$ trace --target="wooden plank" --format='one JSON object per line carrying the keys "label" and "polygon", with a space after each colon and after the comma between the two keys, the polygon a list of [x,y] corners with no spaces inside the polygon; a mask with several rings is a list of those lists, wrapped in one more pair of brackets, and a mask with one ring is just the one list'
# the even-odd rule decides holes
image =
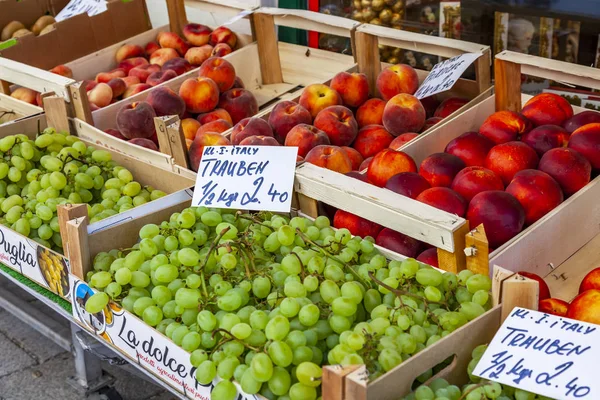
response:
{"label": "wooden plank", "polygon": [[526,278],[518,274],[516,274],[504,281],[502,287],[502,292],[501,296],[502,302],[502,314],[501,321],[503,322],[510,314],[515,307],[521,307],[534,310],[538,310],[539,294],[539,283],[534,280]]}
{"label": "wooden plank", "polygon": [[441,269],[450,272],[457,273],[466,268],[465,241],[465,237],[469,232],[469,222],[465,220],[465,223],[455,230],[452,235],[454,244],[452,252],[438,247],[437,253],[438,257],[438,263]]}
{"label": "wooden plank", "polygon": [[467,256],[466,261],[467,269],[477,274],[489,275],[489,245],[483,224],[481,224],[472,230],[466,235],[466,244],[465,251]]}
{"label": "wooden plank", "polygon": [[169,19],[170,31],[176,33],[181,36],[183,35],[183,28],[187,23],[187,18],[185,10],[184,0],[166,0]]}
{"label": "wooden plank", "polygon": [[167,116],[165,117],[158,117],[154,119],[155,126],[159,142],[159,148],[162,153],[171,156],[176,164],[188,169],[189,167],[187,148],[184,135],[179,118],[178,116]]}
{"label": "wooden plank", "polygon": [[519,64],[495,58],[495,71],[496,111],[507,110],[515,112],[520,112],[522,107],[521,102],[521,66]]}
{"label": "wooden plank", "polygon": [[265,84],[270,84],[283,83],[283,78],[275,28],[274,16],[258,12],[254,12],[250,17],[252,26],[253,36],[257,43],[262,81]]}
{"label": "wooden plank", "polygon": [[41,107],[27,103],[25,102],[1,93],[0,94],[0,107],[4,110],[14,111],[17,114],[24,116],[34,115],[43,111]]}
{"label": "wooden plank", "polygon": [[66,104],[64,99],[60,97],[56,96],[48,96],[43,98],[43,104],[47,119],[48,126],[55,128],[57,132],[69,132],[70,128]]}
{"label": "wooden plank", "polygon": [[355,38],[356,56],[358,68],[358,72],[363,73],[366,75],[369,85],[371,96],[375,97],[379,95],[376,85],[377,78],[382,70],[381,64],[377,36],[365,32],[357,31],[355,34]]}
{"label": "wooden plank", "polygon": [[514,275],[514,272],[505,269],[497,265],[493,265],[492,288],[492,303],[494,307],[498,306],[501,302],[502,296],[501,298],[503,282],[507,279]]}
{"label": "wooden plank", "polygon": [[474,64],[476,79],[480,94],[486,90],[491,87],[491,52],[488,47],[482,56],[475,60]]}
{"label": "wooden plank", "polygon": [[[5,81],[32,89],[41,93],[54,92],[55,94],[68,100],[70,99],[69,86],[75,82],[74,80],[37,68],[2,57],[0,57],[0,78]],[[3,84],[3,90],[5,89]]]}
{"label": "wooden plank", "polygon": [[343,396],[345,384],[346,376],[360,367],[361,366],[356,365],[344,366],[336,365],[323,366],[322,385],[322,400],[343,400]]}
{"label": "wooden plank", "polygon": [[89,101],[83,82],[79,82],[74,84],[69,87],[71,97],[72,111],[73,116],[87,123],[93,123],[93,119]]}
{"label": "wooden plank", "polygon": [[71,273],[84,281],[88,271],[90,271],[92,262],[90,254],[89,244],[87,230],[87,217],[79,217],[66,223],[66,228],[63,234],[63,242],[68,242],[69,256],[69,261],[71,269]]}
{"label": "wooden plank", "polygon": [[315,199],[308,197],[301,193],[296,193],[296,197],[298,202],[299,209],[301,212],[314,219],[318,217],[319,215],[318,207],[318,203]]}
{"label": "wooden plank", "polygon": [[73,251],[78,252],[78,248],[70,249],[72,243],[67,236],[65,232],[67,232],[67,222],[77,218],[86,217],[88,216],[87,205],[85,204],[79,204],[75,205],[71,204],[66,204],[57,206],[57,214],[59,222],[60,231],[63,237],[64,251],[66,257],[71,259],[70,252]]}
{"label": "wooden plank", "polygon": [[304,10],[290,9],[285,9],[266,7],[262,7],[253,12],[256,13],[273,16],[275,19],[275,25],[311,31],[315,31],[332,35],[350,38],[353,32],[361,23],[349,19],[327,14]]}

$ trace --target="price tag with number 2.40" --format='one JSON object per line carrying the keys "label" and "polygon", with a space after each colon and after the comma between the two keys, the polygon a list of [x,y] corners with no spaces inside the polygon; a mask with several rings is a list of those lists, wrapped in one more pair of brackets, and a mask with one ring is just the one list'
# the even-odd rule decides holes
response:
{"label": "price tag with number 2.40", "polygon": [[220,208],[286,212],[290,212],[297,153],[298,147],[270,146],[208,146],[203,149],[203,153],[199,166],[192,204],[196,206],[202,206]]}

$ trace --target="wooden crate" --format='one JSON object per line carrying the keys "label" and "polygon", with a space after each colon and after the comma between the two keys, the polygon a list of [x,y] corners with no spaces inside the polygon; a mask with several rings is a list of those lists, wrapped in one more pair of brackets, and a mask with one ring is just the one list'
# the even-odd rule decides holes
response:
{"label": "wooden crate", "polygon": [[[482,55],[474,61],[475,80],[459,79],[451,90],[437,94],[438,98],[445,99],[453,96],[471,100],[435,126],[441,126],[455,116],[477,104],[492,95],[490,70],[491,58],[491,52],[489,46],[452,39],[442,38],[380,26],[368,24],[362,24],[356,31],[355,40],[357,62],[359,72],[365,73],[369,82],[372,97],[380,97],[376,85],[377,78],[382,69],[390,65],[380,61],[379,45],[383,45],[430,54],[444,58],[449,58],[468,53],[481,53]],[[420,83],[428,76],[429,71],[416,69]],[[431,132],[432,128],[422,133]]]}
{"label": "wooden crate", "polygon": [[22,101],[12,97],[0,93],[0,128],[5,123],[25,117],[34,115],[42,112],[43,108]]}

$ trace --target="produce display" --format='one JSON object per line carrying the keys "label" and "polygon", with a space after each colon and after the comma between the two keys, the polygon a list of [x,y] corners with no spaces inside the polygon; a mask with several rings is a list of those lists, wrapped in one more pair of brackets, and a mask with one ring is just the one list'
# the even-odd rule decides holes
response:
{"label": "produce display", "polygon": [[30,34],[37,35],[35,36],[43,35],[53,30],[55,22],[56,22],[53,16],[49,15],[40,16],[33,25],[28,28],[20,21],[12,21],[3,27],[0,36],[0,41],[5,41],[14,38],[18,38]]}
{"label": "produce display", "polygon": [[221,378],[211,395],[213,400],[236,399],[236,389],[230,380],[235,379],[247,394],[261,393],[269,398],[286,395],[292,400],[309,400],[318,398],[322,364],[366,364],[373,379],[482,314],[491,306],[489,277],[462,270],[460,274],[444,273],[411,259],[390,262],[375,249],[372,238],[352,237],[347,229],[334,230],[327,218],[322,216],[313,221],[300,217],[289,218],[265,213],[255,215],[197,206],[172,214],[168,222],[144,225],[139,232],[140,242],[130,249],[101,252],[94,257],[93,268],[86,277],[90,285],[98,290],[86,303],[86,310],[92,314],[103,310],[111,298],[191,353],[191,363],[197,368],[196,379],[203,384],[211,383],[217,376]]}
{"label": "produce display", "polygon": [[45,246],[59,251],[63,248],[56,208],[61,204],[87,203],[89,216],[92,223],[161,197],[166,194],[149,186],[144,187],[134,179],[131,172],[112,161],[110,152],[88,146],[78,138],[65,132],[57,132],[52,128],[47,128],[33,140],[25,135],[16,135],[6,136],[0,139],[0,150],[2,157],[0,164],[0,223]]}

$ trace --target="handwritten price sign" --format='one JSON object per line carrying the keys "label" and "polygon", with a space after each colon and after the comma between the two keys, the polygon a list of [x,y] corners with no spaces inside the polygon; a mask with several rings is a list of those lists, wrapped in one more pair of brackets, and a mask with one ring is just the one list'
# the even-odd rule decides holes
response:
{"label": "handwritten price sign", "polygon": [[600,384],[596,367],[600,356],[600,326],[516,307],[495,336],[474,371],[474,375],[542,395],[557,399],[600,399]]}
{"label": "handwritten price sign", "polygon": [[290,212],[294,176],[297,154],[297,147],[253,146],[209,146],[204,149],[198,172],[192,203],[197,206],[204,206],[218,208],[226,208],[286,212]]}
{"label": "handwritten price sign", "polygon": [[450,90],[469,66],[478,58],[483,54],[480,53],[466,53],[436,64],[421,85],[415,94],[418,99],[422,99],[429,96],[445,91]]}

